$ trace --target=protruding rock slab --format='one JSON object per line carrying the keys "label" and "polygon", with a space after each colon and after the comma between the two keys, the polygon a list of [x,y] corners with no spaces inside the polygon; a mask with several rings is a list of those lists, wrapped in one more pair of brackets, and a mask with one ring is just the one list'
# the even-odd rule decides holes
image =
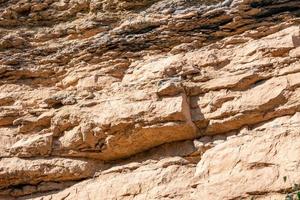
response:
{"label": "protruding rock slab", "polygon": [[78,180],[86,178],[93,176],[97,169],[101,169],[103,165],[99,163],[82,159],[55,158],[30,159],[12,158],[2,158],[0,164],[0,184],[2,189],[8,187],[28,184],[33,185],[43,182],[57,181],[59,182],[63,181]]}
{"label": "protruding rock slab", "polygon": [[[262,196],[271,193],[283,193],[290,190],[294,185],[300,181],[299,170],[300,143],[299,130],[299,112],[292,117],[282,117],[266,123],[259,126],[253,130],[248,131],[246,135],[235,138],[217,146],[207,151],[204,155],[202,159],[198,164],[195,178],[197,186],[194,195],[195,198],[231,199],[253,196]],[[218,192],[215,191],[218,187]]]}

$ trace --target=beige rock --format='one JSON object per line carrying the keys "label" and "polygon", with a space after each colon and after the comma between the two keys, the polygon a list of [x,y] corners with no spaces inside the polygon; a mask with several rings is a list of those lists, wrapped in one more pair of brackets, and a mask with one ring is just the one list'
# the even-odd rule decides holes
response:
{"label": "beige rock", "polygon": [[1,175],[1,188],[5,188],[11,186],[23,184],[30,184],[34,185],[40,182],[55,181],[61,181],[76,180],[93,176],[97,169],[101,169],[97,163],[81,159],[55,158],[33,159],[7,158],[2,158],[0,163]]}
{"label": "beige rock", "polygon": [[53,134],[49,133],[48,134],[40,135],[31,135],[31,136],[27,138],[23,138],[19,140],[10,147],[10,154],[15,155],[19,157],[32,157],[33,155],[37,156],[42,155],[40,156],[45,156],[50,155],[50,154],[52,150],[52,135]]}
{"label": "beige rock", "polygon": [[290,190],[294,183],[298,183],[299,179],[297,159],[299,152],[298,142],[299,124],[293,124],[294,119],[299,117],[299,113],[291,117],[282,117],[266,123],[249,132],[248,135],[232,139],[209,150],[205,153],[202,159],[198,164],[196,174],[197,186],[193,196],[198,198],[231,199],[253,196],[259,196],[271,193],[283,193]]}
{"label": "beige rock", "polygon": [[[251,130],[245,130],[244,134],[220,143],[206,151],[196,167],[187,160],[175,156],[176,154],[169,154],[168,151],[161,151],[167,147],[157,147],[158,151],[152,150],[148,156],[144,153],[114,167],[112,167],[97,174],[97,178],[82,182],[60,192],[55,194],[49,194],[42,198],[49,199],[89,199],[100,199],[104,198],[111,199],[211,199],[278,199],[285,198],[288,192],[292,194],[292,188],[295,183],[299,182],[298,163],[297,158],[299,153],[298,140],[299,130],[298,132],[299,122],[300,113],[297,113],[293,116],[287,116],[278,118],[268,122],[260,124],[255,128]],[[182,144],[178,143],[174,146],[168,146],[169,150],[173,150],[184,156],[181,153],[189,149],[189,143]],[[156,155],[172,155],[172,157],[159,158],[158,161]],[[177,152],[176,147],[186,147]],[[214,139],[220,139],[225,138],[220,135]],[[34,197],[33,199],[40,199],[40,197]],[[198,148],[203,145],[197,144]],[[207,139],[202,138],[203,142]],[[113,189],[120,188],[116,191]]]}
{"label": "beige rock", "polygon": [[[188,164],[186,160],[176,157],[172,158],[167,158],[160,161],[154,161],[148,164],[144,163],[133,165],[125,165],[119,168],[112,168],[108,171],[104,171],[95,179],[83,182],[63,191],[63,192],[42,197],[45,199],[100,199],[170,199],[174,198],[183,199],[189,199],[191,190],[187,189],[190,180],[193,176],[195,170],[193,166]],[[30,199],[41,199],[40,197]],[[114,189],[118,187],[118,191]],[[129,183],[128,180],[132,180]]]}
{"label": "beige rock", "polygon": [[[195,125],[192,123],[189,112],[189,108],[186,97],[183,94],[175,97],[164,98],[159,101],[148,100],[137,102],[126,102],[126,99],[106,101],[90,108],[87,108],[84,116],[82,116],[82,125],[73,127],[70,123],[66,124],[61,120],[58,121],[59,124],[54,124],[53,130],[58,129],[64,131],[56,134],[63,135],[55,143],[54,152],[55,156],[61,154],[66,155],[90,156],[105,160],[110,160],[128,156],[167,142],[194,138],[198,135]],[[71,111],[69,118],[76,117],[78,110],[75,113]]]}
{"label": "beige rock", "polygon": [[258,0],[215,0],[211,1],[161,0],[150,1],[100,0],[66,0],[60,1],[0,0],[0,199],[187,199],[282,199],[289,193],[295,195],[300,188],[293,188],[293,184],[299,184],[297,163],[299,114],[300,110],[299,0],[270,1]]}

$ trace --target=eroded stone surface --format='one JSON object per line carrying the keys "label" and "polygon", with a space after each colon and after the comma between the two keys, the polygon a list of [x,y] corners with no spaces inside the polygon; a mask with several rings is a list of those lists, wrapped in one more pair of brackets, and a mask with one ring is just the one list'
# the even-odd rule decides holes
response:
{"label": "eroded stone surface", "polygon": [[0,0],[0,194],[0,198],[41,199],[249,199],[282,199],[288,193],[295,192],[292,184],[299,184],[297,163],[300,102],[300,43],[299,14],[300,4],[298,0],[273,1],[250,0],[200,1],[173,0],[138,1],[108,0],[60,1]]}
{"label": "eroded stone surface", "polygon": [[[270,193],[283,193],[290,190],[294,183],[299,183],[299,177],[298,169],[299,163],[298,159],[299,149],[299,112],[291,117],[281,117],[266,123],[251,130],[244,136],[226,142],[206,152],[202,159],[198,164],[196,173],[196,177],[199,177],[197,184],[195,195],[200,198],[209,197],[214,197],[214,199],[234,199],[244,197],[264,195]],[[218,188],[218,193],[215,192],[215,188]]]}

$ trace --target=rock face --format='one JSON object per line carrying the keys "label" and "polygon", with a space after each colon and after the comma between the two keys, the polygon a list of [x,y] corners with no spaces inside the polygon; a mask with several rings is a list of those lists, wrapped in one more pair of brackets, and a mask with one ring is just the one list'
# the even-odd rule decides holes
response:
{"label": "rock face", "polygon": [[221,200],[254,199],[292,199],[300,189],[300,35],[300,0],[142,0],[138,1],[116,0],[0,0],[0,199],[73,200],[107,200],[182,199],[186,200],[207,199]]}

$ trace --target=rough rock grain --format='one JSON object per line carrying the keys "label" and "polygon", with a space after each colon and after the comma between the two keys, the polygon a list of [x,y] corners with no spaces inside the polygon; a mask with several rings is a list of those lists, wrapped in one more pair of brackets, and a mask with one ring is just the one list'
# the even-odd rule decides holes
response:
{"label": "rough rock grain", "polygon": [[145,0],[139,1],[113,0],[45,0],[41,1],[23,0],[0,0],[0,199],[105,199],[221,199],[283,199],[300,191],[299,164],[300,86],[300,0],[276,0],[272,1],[258,0]]}

